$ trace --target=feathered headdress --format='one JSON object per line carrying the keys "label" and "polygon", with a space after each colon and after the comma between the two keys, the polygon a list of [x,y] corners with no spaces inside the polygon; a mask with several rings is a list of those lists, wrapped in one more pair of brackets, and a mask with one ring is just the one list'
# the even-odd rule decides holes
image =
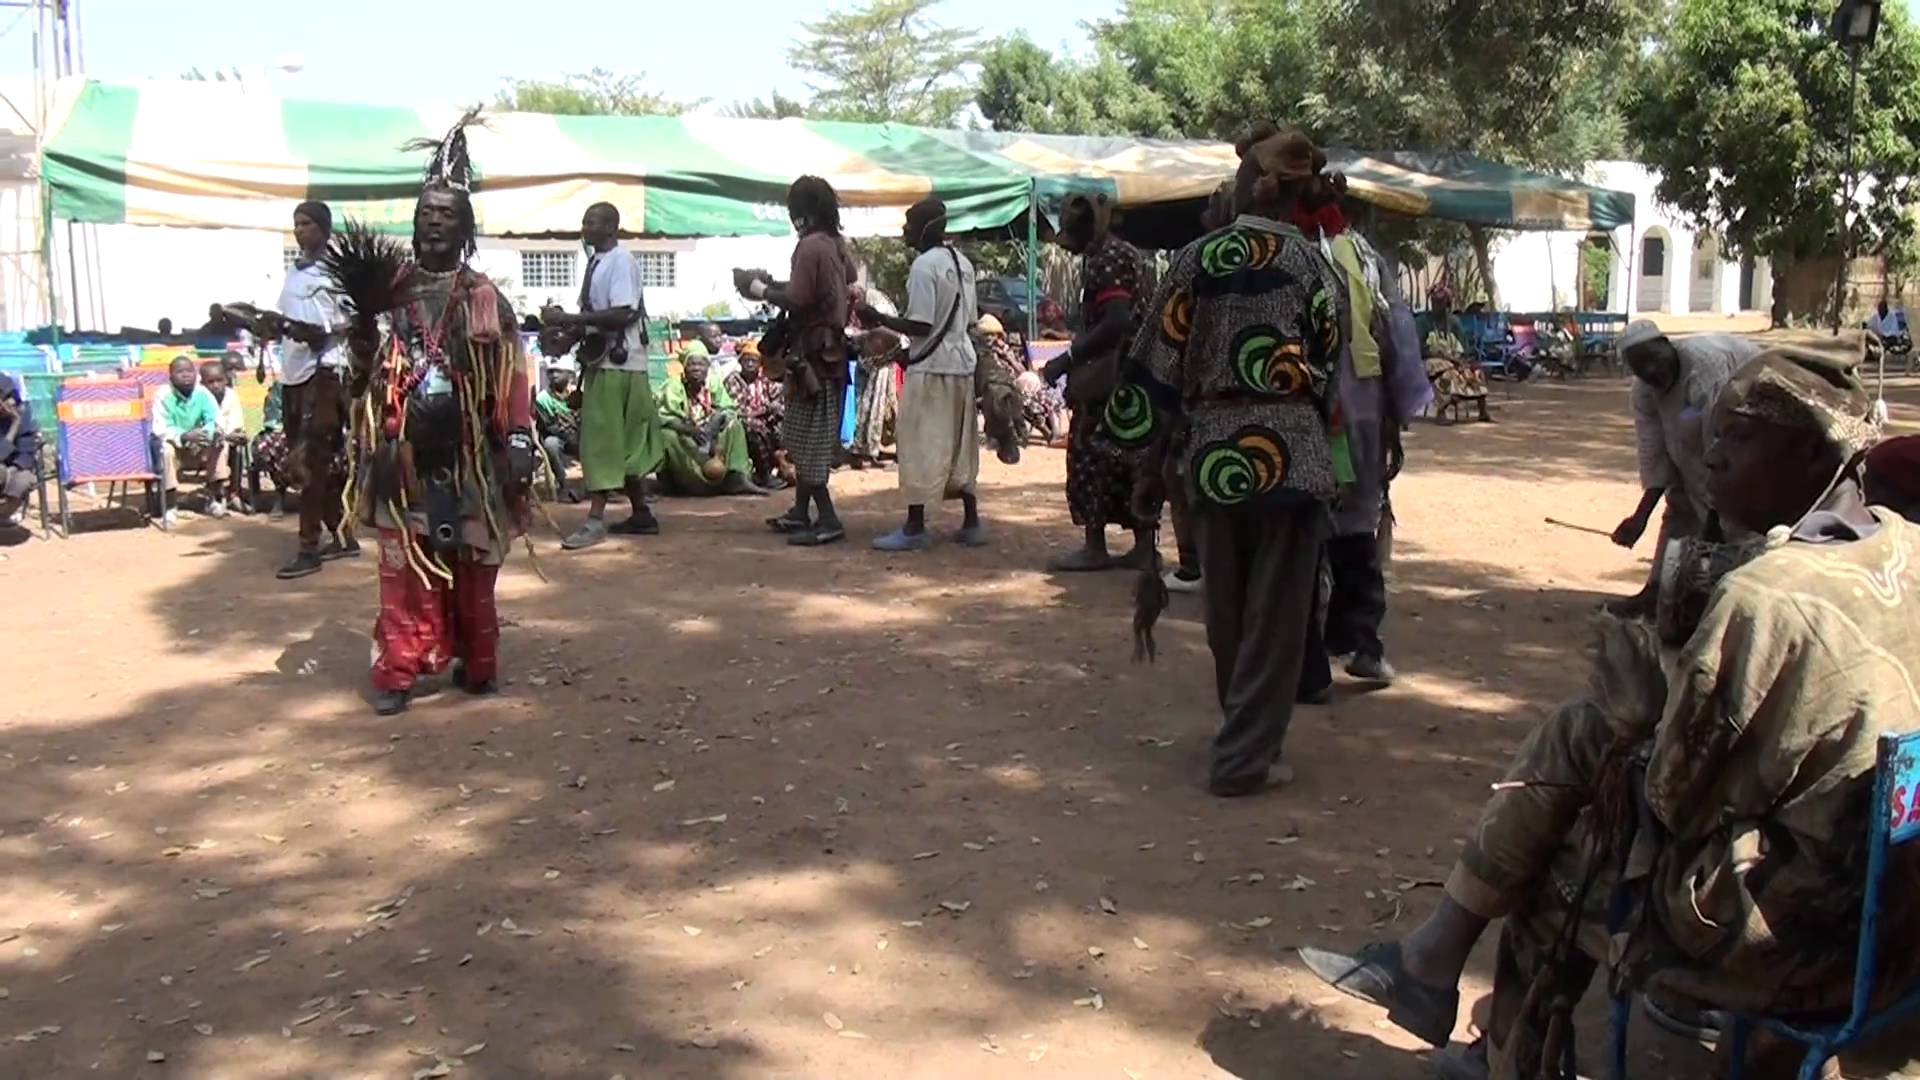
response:
{"label": "feathered headdress", "polygon": [[332,282],[334,291],[343,298],[350,316],[370,322],[376,316],[403,306],[409,299],[403,268],[407,261],[406,249],[397,239],[376,232],[362,222],[350,219],[330,237],[320,265]]}
{"label": "feathered headdress", "polygon": [[476,105],[467,111],[442,139],[420,138],[407,141],[401,148],[406,152],[433,151],[423,174],[423,187],[445,187],[468,194],[473,191],[474,172],[465,129],[474,126],[486,126],[481,114],[482,106]]}

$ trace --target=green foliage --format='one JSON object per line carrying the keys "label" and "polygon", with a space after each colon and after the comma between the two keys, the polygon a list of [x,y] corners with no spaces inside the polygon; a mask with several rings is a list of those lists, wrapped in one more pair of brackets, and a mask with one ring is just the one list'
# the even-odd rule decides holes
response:
{"label": "green foliage", "polygon": [[711,320],[729,319],[733,316],[733,304],[725,299],[708,304],[699,310],[700,318]]}
{"label": "green foliage", "polygon": [[1594,298],[1591,303],[1603,307],[1608,299],[1613,261],[1613,253],[1605,242],[1586,242],[1579,247],[1581,291],[1576,299],[1584,306],[1589,303],[1588,298]]}
{"label": "green foliage", "polygon": [[1644,38],[1663,0],[1507,0],[1166,0],[1130,0],[1117,17],[1092,25],[1092,60],[1081,62],[1053,56],[1018,34],[993,43],[982,56],[978,107],[998,130],[1233,138],[1256,118],[1296,122],[1324,141],[1348,146],[1469,151],[1516,164],[1566,168],[1621,151],[1625,127],[1616,108],[1620,93],[1638,74]]}
{"label": "green foliage", "polygon": [[857,260],[866,266],[869,286],[883,293],[904,311],[906,298],[906,279],[912,260],[912,252],[898,237],[866,237],[849,240]]}
{"label": "green foliage", "polygon": [[[1842,213],[1849,95],[1848,58],[1826,34],[1829,0],[1680,0],[1665,39],[1628,104],[1630,130],[1643,149],[1643,160],[1662,174],[1659,197],[1724,237],[1737,253],[1772,256],[1777,269],[1797,259],[1844,250]],[[1910,232],[1915,173],[1920,172],[1920,40],[1902,4],[1886,4],[1878,43],[1861,57],[1858,100],[1859,248],[1874,251]]]}
{"label": "green foliage", "polygon": [[810,110],[805,102],[787,98],[775,91],[766,99],[754,98],[728,106],[723,111],[726,116],[749,119],[784,119],[806,117]]}
{"label": "green foliage", "polygon": [[666,96],[643,89],[643,79],[637,75],[618,75],[606,69],[596,68],[587,73],[567,75],[558,81],[532,80],[513,80],[496,95],[495,106],[505,110],[571,115],[677,115],[691,104],[671,101]]}
{"label": "green foliage", "polygon": [[1604,104],[1608,90],[1590,85],[1595,74],[1631,54],[1644,0],[1565,0],[1561,3],[1489,2],[1482,0],[1373,0],[1365,4],[1334,3],[1322,9],[1323,62],[1313,91],[1306,95],[1304,118],[1311,129],[1342,145],[1468,151],[1500,161],[1531,166],[1568,167],[1582,163],[1579,147],[1604,141],[1590,130],[1597,97]]}
{"label": "green foliage", "polygon": [[927,16],[939,0],[869,0],[861,7],[833,11],[821,19],[803,24],[807,36],[788,52],[791,65],[816,77],[811,113],[824,118],[868,122],[897,122],[935,126],[949,126],[974,93],[963,77],[963,69],[977,59],[974,32],[942,27]]}

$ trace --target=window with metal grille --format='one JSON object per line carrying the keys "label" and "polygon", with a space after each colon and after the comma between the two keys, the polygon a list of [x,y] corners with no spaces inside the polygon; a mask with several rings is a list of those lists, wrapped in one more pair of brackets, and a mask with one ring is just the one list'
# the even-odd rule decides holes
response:
{"label": "window with metal grille", "polygon": [[575,255],[570,251],[521,251],[521,285],[528,290],[561,290],[574,288],[576,284]]}
{"label": "window with metal grille", "polygon": [[634,253],[640,270],[643,288],[672,288],[676,286],[677,272],[676,252],[668,251],[642,251]]}
{"label": "window with metal grille", "polygon": [[283,270],[292,269],[301,253],[297,247],[285,247],[283,250]]}

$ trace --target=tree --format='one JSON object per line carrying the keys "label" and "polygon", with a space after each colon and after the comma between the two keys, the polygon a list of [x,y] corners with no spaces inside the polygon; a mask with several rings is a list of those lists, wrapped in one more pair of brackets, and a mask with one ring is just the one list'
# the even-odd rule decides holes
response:
{"label": "tree", "polygon": [[[1832,5],[1822,0],[1680,0],[1668,34],[1628,104],[1629,125],[1647,164],[1661,173],[1658,196],[1712,230],[1739,254],[1770,257],[1775,279],[1775,322],[1783,322],[1788,312],[1784,276],[1795,261],[1840,255],[1846,248],[1842,209],[1850,90],[1847,56],[1825,31]],[[1910,230],[1915,174],[1919,173],[1920,39],[1902,5],[1885,6],[1879,41],[1861,57],[1858,99],[1858,173],[1862,180],[1854,203],[1858,249],[1875,251]]]}
{"label": "tree", "polygon": [[690,104],[672,101],[664,95],[644,90],[641,75],[618,75],[606,69],[596,68],[587,73],[566,75],[559,81],[513,79],[496,94],[496,106],[504,110],[572,115],[678,115]]}
{"label": "tree", "polygon": [[733,104],[723,110],[725,115],[736,118],[753,119],[784,119],[806,117],[810,110],[806,103],[785,97],[775,90],[767,99],[755,98]]}
{"label": "tree", "polygon": [[204,72],[196,66],[191,68],[181,76],[182,80],[197,82],[245,82],[244,77],[238,66],[233,66],[226,69],[214,69],[210,75]]}
{"label": "tree", "polygon": [[803,24],[806,36],[788,52],[791,65],[817,78],[812,113],[826,118],[867,122],[899,122],[932,126],[949,126],[973,94],[964,77],[964,69],[976,60],[976,35],[971,31],[938,26],[927,15],[938,0],[867,0],[864,6],[832,12],[820,20]]}

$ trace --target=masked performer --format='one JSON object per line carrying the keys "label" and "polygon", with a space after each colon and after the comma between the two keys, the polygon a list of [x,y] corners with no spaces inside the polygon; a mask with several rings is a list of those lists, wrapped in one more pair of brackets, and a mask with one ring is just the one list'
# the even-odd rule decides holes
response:
{"label": "masked performer", "polygon": [[[400,257],[397,246],[350,226],[328,252],[328,271],[354,311],[350,341],[355,385],[353,502],[357,521],[379,530],[381,604],[373,634],[375,711],[388,716],[405,710],[417,678],[453,666],[453,683],[476,695],[496,688],[498,624],[494,596],[497,573],[513,537],[523,533],[535,456],[528,375],[512,308],[489,279],[466,265],[475,248],[476,224],[470,198],[472,171],[464,130],[475,118],[471,113],[434,149],[415,211],[412,261]],[[380,337],[375,318],[388,314],[390,330]]]}

